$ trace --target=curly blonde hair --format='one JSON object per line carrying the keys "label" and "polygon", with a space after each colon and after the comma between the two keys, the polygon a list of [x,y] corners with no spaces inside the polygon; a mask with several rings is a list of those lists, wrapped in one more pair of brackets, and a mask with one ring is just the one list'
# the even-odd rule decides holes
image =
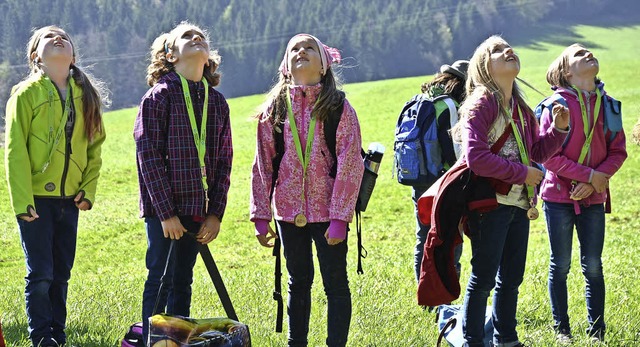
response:
{"label": "curly blonde hair", "polygon": [[[150,63],[147,68],[147,74],[146,79],[149,86],[155,85],[161,77],[175,70],[175,65],[167,60],[167,53],[174,49],[175,41],[185,30],[190,29],[196,30],[204,35],[204,40],[209,42],[209,38],[206,31],[202,30],[197,26],[185,21],[183,21],[168,33],[164,33],[155,39],[151,46],[150,53]],[[216,71],[221,61],[221,57],[217,50],[210,50],[208,60],[209,64],[204,66],[203,76],[211,86],[217,86],[220,82],[220,74]]]}

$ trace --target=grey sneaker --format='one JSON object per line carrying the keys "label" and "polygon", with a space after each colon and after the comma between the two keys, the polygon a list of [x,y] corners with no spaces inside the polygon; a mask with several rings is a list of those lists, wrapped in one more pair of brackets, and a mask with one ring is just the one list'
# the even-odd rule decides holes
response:
{"label": "grey sneaker", "polygon": [[557,333],[556,338],[557,343],[564,346],[569,345],[572,343],[573,338],[570,332],[568,331],[562,331]]}
{"label": "grey sneaker", "polygon": [[590,337],[590,340],[592,344],[598,344],[604,342],[604,336],[601,334],[595,334]]}

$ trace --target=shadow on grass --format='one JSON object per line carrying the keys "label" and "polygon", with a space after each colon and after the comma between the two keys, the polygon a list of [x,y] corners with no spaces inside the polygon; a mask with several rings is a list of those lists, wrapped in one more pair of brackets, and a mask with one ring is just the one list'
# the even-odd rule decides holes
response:
{"label": "shadow on grass", "polygon": [[625,4],[616,4],[617,6],[610,6],[597,15],[589,18],[574,16],[569,12],[551,14],[540,20],[535,24],[526,25],[516,28],[510,28],[508,31],[509,40],[512,44],[525,45],[532,49],[544,50],[542,43],[549,43],[556,44],[560,46],[568,46],[574,43],[580,43],[592,49],[602,48],[602,46],[594,42],[589,38],[576,33],[575,26],[583,25],[614,29],[620,29],[631,26],[640,25],[640,3],[628,1],[624,1]]}
{"label": "shadow on grass", "polygon": [[30,346],[27,333],[27,326],[26,322],[10,323],[3,321],[2,330],[7,346]]}

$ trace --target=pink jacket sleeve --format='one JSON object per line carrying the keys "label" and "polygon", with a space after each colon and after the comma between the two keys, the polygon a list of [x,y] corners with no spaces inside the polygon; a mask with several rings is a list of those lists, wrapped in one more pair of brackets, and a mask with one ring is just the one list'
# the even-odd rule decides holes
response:
{"label": "pink jacket sleeve", "polygon": [[250,220],[254,222],[259,219],[264,220],[271,221],[272,217],[271,208],[271,203],[269,195],[271,191],[273,170],[272,159],[276,155],[275,146],[275,141],[273,135],[273,127],[270,121],[264,121],[261,115],[257,128],[256,150],[252,168],[250,202]]}
{"label": "pink jacket sleeve", "polygon": [[364,169],[363,161],[361,156],[362,144],[360,128],[356,112],[345,98],[343,113],[336,134],[336,146],[337,170],[333,190],[330,208],[330,219],[335,219],[348,222],[352,219]]}

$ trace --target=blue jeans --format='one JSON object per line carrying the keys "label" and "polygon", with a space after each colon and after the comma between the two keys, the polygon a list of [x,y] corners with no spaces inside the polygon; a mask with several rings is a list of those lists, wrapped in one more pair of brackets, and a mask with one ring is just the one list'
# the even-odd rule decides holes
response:
{"label": "blue jeans", "polygon": [[[198,244],[194,236],[199,231],[200,223],[194,222],[191,216],[180,217],[181,223],[191,235],[185,234],[175,243],[171,256],[168,251],[172,240],[164,237],[161,221],[156,217],[149,217],[145,218],[148,246],[146,254],[146,266],[148,270],[148,275],[144,287],[142,307],[143,337],[148,340],[149,324],[148,320],[153,314],[162,313],[190,316],[191,291],[191,285],[193,281],[193,269],[198,253]],[[159,292],[162,277],[168,256],[171,257],[165,278],[162,293]],[[158,306],[154,312],[155,303],[159,295]]]}
{"label": "blue jeans", "polygon": [[[419,281],[422,260],[424,252],[424,244],[431,225],[426,225],[422,224],[418,216],[418,212],[417,201],[428,188],[429,187],[422,187],[414,186],[412,198],[414,203],[415,216],[416,220],[416,242],[414,252],[414,269],[416,277],[416,281]],[[461,269],[460,259],[463,251],[463,245],[459,244],[454,250],[454,260],[456,263],[456,270],[459,278],[460,277]]]}
{"label": "blue jeans", "polygon": [[581,206],[581,213],[576,216],[573,204],[545,202],[544,207],[550,243],[551,253],[548,284],[553,318],[556,329],[565,329],[570,332],[568,311],[567,276],[569,272],[571,261],[573,230],[575,225],[580,246],[580,255],[581,267],[586,283],[586,302],[589,326],[587,330],[588,335],[604,334],[605,328],[604,316],[605,294],[605,288],[601,258],[603,249],[605,232],[605,217],[603,204],[592,205],[587,207]]}
{"label": "blue jeans", "polygon": [[347,277],[346,258],[348,249],[347,239],[336,245],[328,245],[324,235],[330,223],[311,223],[301,228],[287,222],[277,222],[286,261],[286,267],[289,273],[287,310],[289,327],[288,346],[307,346],[308,342],[309,322],[311,307],[311,291],[314,275],[314,266],[312,256],[312,241],[315,242],[318,260],[324,287],[327,298],[327,346],[346,346],[352,310],[351,296]]}
{"label": "blue jeans", "polygon": [[472,212],[469,217],[469,221],[472,256],[471,262],[472,270],[464,299],[463,332],[466,342],[465,346],[483,346],[485,313],[489,293],[494,289],[492,316],[494,328],[493,344],[499,346],[509,345],[517,343],[516,320],[518,289],[523,280],[529,233],[529,223],[525,210],[518,207],[500,204],[498,208],[490,212],[482,214]]}
{"label": "blue jeans", "polygon": [[28,223],[18,218],[21,241],[26,261],[26,281],[25,294],[29,336],[34,346],[50,344],[52,338],[61,344],[66,342],[66,336],[65,332],[67,312],[66,306],[68,285],[75,257],[78,220],[78,209],[72,199],[35,198],[35,207],[40,218]]}

